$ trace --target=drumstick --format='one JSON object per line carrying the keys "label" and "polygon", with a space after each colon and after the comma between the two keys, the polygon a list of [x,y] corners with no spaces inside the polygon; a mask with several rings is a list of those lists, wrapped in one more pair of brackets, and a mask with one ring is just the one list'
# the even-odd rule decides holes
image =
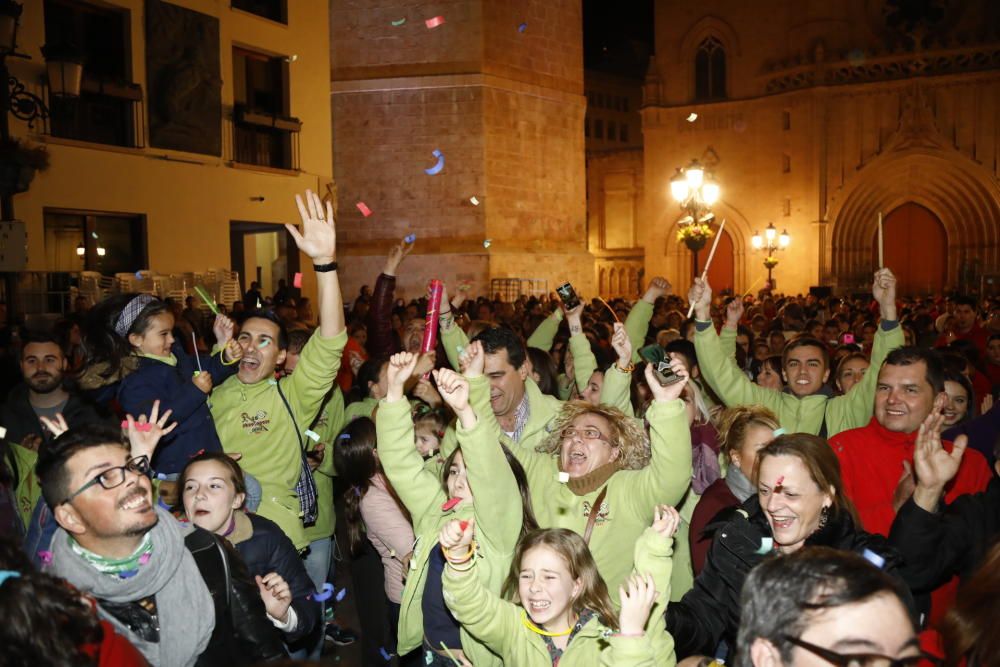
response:
{"label": "drumstick", "polygon": [[[712,246],[701,277],[703,281],[707,278],[707,274],[717,248],[723,230],[727,219],[723,219],[721,223]],[[688,320],[692,316],[694,309],[694,303],[691,303],[689,309],[687,316]]]}

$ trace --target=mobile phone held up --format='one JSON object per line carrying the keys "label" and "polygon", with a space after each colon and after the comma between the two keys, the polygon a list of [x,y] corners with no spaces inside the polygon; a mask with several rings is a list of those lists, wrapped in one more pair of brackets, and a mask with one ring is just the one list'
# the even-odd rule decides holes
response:
{"label": "mobile phone held up", "polygon": [[674,372],[670,365],[670,359],[656,363],[654,370],[654,375],[660,384],[665,387],[676,383],[682,380],[682,377]]}
{"label": "mobile phone held up", "polygon": [[566,310],[572,310],[581,304],[580,300],[571,283],[568,282],[555,289]]}

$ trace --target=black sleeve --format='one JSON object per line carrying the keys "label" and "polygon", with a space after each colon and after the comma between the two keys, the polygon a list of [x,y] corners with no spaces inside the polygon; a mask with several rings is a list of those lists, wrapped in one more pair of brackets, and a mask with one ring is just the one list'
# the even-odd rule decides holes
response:
{"label": "black sleeve", "polygon": [[226,550],[231,572],[230,593],[230,606],[235,642],[242,647],[245,655],[254,661],[270,661],[284,659],[286,655],[279,633],[268,618],[256,582],[250,575],[242,559],[227,540],[219,540]]}

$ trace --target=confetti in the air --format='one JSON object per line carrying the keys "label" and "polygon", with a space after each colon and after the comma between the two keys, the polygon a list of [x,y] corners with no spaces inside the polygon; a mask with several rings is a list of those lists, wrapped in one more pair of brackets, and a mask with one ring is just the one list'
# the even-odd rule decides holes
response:
{"label": "confetti in the air", "polygon": [[431,153],[438,159],[434,166],[424,170],[427,175],[435,175],[439,173],[443,170],[445,162],[445,158],[440,150],[436,149]]}
{"label": "confetti in the air", "polygon": [[302,288],[302,274],[299,272],[295,272],[293,279],[293,286],[296,288]]}
{"label": "confetti in the air", "polygon": [[471,196],[469,201],[475,206],[477,206],[480,204],[480,200],[475,196]]}
{"label": "confetti in the air", "polygon": [[444,17],[439,15],[429,19],[425,19],[425,23],[428,29],[432,29],[437,27],[445,23]]}
{"label": "confetti in the air", "polygon": [[698,114],[693,112],[687,116],[686,120],[689,122],[693,122],[698,119]]}
{"label": "confetti in the air", "polygon": [[359,201],[356,205],[358,209],[364,217],[368,217],[373,214],[370,209],[363,201]]}
{"label": "confetti in the air", "polygon": [[410,234],[405,237],[404,238],[404,242],[408,244],[413,244],[417,238],[415,234]]}
{"label": "confetti in the air", "polygon": [[392,21],[391,20],[391,25],[395,27],[397,27],[401,26],[405,24],[407,19],[405,17],[400,19]]}

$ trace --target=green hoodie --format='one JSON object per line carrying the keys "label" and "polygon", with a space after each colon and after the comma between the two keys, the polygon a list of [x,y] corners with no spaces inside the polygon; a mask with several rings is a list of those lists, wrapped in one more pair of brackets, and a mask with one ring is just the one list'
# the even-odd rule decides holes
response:
{"label": "green hoodie", "polygon": [[346,422],[344,415],[345,411],[343,395],[339,387],[335,385],[332,391],[322,405],[319,415],[314,422],[311,430],[320,436],[318,441],[307,440],[307,449],[311,451],[321,442],[325,446],[323,458],[319,465],[312,473],[317,489],[318,515],[315,523],[305,529],[306,538],[311,542],[327,538],[334,534],[336,522],[333,495],[334,479],[336,472],[334,464],[334,450],[336,437]]}
{"label": "green hoodie", "polygon": [[802,432],[818,435],[824,429],[827,438],[843,431],[868,425],[873,413],[875,392],[880,368],[889,352],[905,343],[902,332],[897,322],[882,322],[875,336],[871,359],[871,369],[846,395],[833,397],[820,393],[800,398],[789,392],[778,392],[755,385],[738,367],[729,347],[724,348],[713,324],[698,321],[695,339],[696,352],[702,377],[727,406],[759,404],[769,408],[777,415],[782,426],[789,432]]}
{"label": "green hoodie", "polygon": [[[673,638],[666,632],[663,612],[668,598],[671,566],[672,540],[663,537],[651,528],[647,528],[635,544],[634,557],[637,572],[652,575],[659,595],[651,611],[643,637],[622,637],[601,623],[597,616],[592,617],[571,640],[559,661],[560,667],[592,667],[599,664],[610,667],[673,667],[676,663]],[[446,602],[464,629],[479,638],[508,665],[520,667],[552,667],[552,661],[544,639],[524,624],[525,612],[521,606],[504,600],[484,587],[478,578],[446,566],[443,578]],[[474,571],[483,566],[484,559],[476,559]],[[609,588],[612,598],[617,598],[618,590]]]}
{"label": "green hoodie", "polygon": [[[449,520],[474,516],[478,543],[476,558],[483,561],[483,567],[477,569],[477,579],[488,590],[498,593],[508,569],[522,525],[522,506],[516,481],[488,422],[481,418],[470,431],[458,426],[457,440],[462,449],[469,485],[475,499],[471,506],[464,502],[452,511],[444,512],[441,508],[447,499],[439,480],[426,466],[415,446],[409,401],[380,402],[376,420],[379,459],[384,471],[412,518],[416,539],[401,603],[398,641],[399,653],[404,654],[421,645],[423,636],[422,602],[431,550],[437,548],[441,528]],[[500,660],[462,629],[462,649],[477,667],[500,667]]]}
{"label": "green hoodie", "polygon": [[301,519],[299,502],[295,489],[301,470],[300,439],[309,440],[304,434],[319,412],[323,399],[330,390],[339,369],[341,356],[347,340],[346,330],[334,337],[326,339],[315,333],[304,347],[294,373],[281,381],[281,388],[294,414],[295,426],[278,391],[278,381],[266,379],[253,384],[245,384],[235,375],[213,390],[209,405],[225,452],[242,454],[240,466],[259,480],[262,487],[262,499],[257,514],[276,522],[299,551],[310,544]]}

